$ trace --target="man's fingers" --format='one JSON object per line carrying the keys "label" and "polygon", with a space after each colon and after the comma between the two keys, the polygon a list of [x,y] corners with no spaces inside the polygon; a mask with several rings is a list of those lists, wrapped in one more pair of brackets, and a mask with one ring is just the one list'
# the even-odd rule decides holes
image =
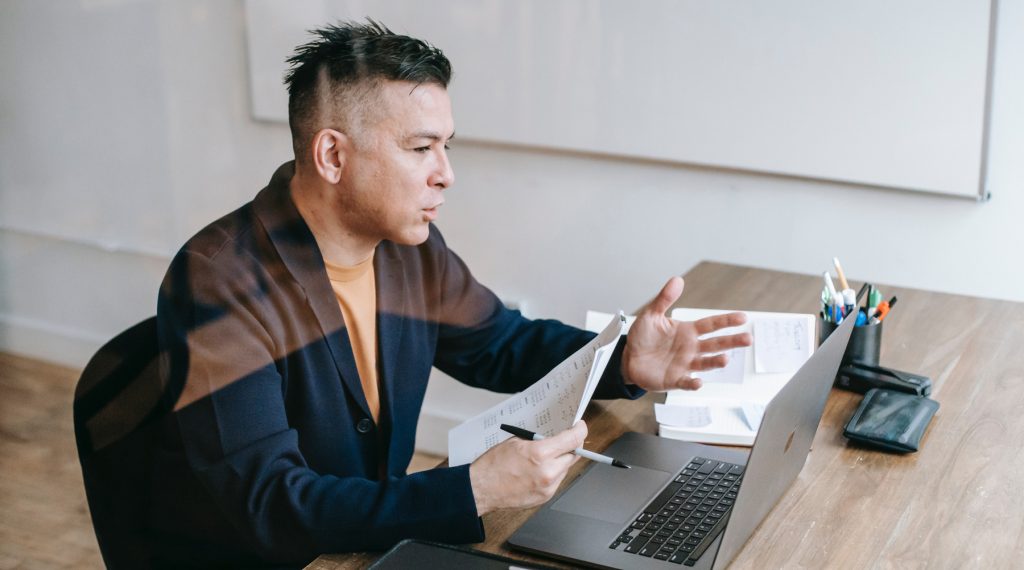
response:
{"label": "man's fingers", "polygon": [[721,368],[725,367],[728,362],[728,358],[726,354],[715,354],[717,355],[704,356],[696,358],[694,361],[691,369],[694,371],[703,371]]}
{"label": "man's fingers", "polygon": [[699,389],[702,385],[701,379],[696,377],[684,377],[677,381],[674,386],[667,387],[670,389],[695,390]]}
{"label": "man's fingers", "polygon": [[643,312],[651,312],[660,315],[664,315],[672,305],[679,298],[682,293],[684,285],[684,280],[680,277],[676,276],[671,278],[663,287],[656,297],[648,303]]}
{"label": "man's fingers", "polygon": [[750,334],[745,332],[732,335],[724,335],[712,337],[700,340],[698,344],[698,352],[706,354],[720,352],[739,347],[749,346],[751,343],[751,338]]}
{"label": "man's fingers", "polygon": [[588,429],[584,421],[580,420],[575,426],[549,438],[537,442],[538,447],[545,457],[555,457],[569,453],[579,447],[583,446],[586,437],[588,433]]}
{"label": "man's fingers", "polygon": [[706,317],[693,322],[698,335],[702,335],[709,334],[724,328],[739,326],[746,323],[747,319],[745,314],[741,312],[730,313]]}

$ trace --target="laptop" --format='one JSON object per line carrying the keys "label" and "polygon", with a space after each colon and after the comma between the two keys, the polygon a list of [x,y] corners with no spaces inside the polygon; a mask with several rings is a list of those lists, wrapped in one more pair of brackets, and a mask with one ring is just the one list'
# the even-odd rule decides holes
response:
{"label": "laptop", "polygon": [[686,442],[637,433],[625,433],[603,452],[632,466],[632,470],[593,463],[571,486],[547,503],[507,540],[513,548],[585,565],[608,568],[723,568],[730,563],[762,520],[786,492],[803,467],[856,319],[846,318],[767,405],[753,447],[748,451]]}

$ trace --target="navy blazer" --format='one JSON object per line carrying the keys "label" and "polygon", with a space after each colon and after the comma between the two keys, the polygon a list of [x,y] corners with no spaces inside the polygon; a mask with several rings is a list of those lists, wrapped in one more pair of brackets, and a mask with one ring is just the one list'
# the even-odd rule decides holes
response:
{"label": "navy blazer", "polygon": [[[370,418],[343,320],[315,240],[291,199],[289,189],[293,163],[283,165],[253,201],[198,232],[173,259],[158,297],[158,321],[163,383],[181,393],[173,412],[161,422],[153,463],[150,528],[157,565],[202,565],[305,564],[321,553],[383,549],[409,537],[450,542],[479,542],[483,537],[466,465],[405,475],[414,450],[416,426],[432,365],[467,384],[501,392],[522,391],[595,335],[551,320],[529,320],[506,308],[491,291],[478,283],[432,225],[427,242],[415,247],[382,242],[375,253],[381,398],[379,425]],[[594,397],[638,397],[642,392],[621,382],[621,342]]]}

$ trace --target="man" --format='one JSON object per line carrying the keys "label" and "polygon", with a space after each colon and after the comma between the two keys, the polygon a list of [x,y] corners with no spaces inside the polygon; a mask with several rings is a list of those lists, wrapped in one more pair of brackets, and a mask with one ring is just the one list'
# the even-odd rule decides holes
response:
{"label": "man", "polygon": [[[587,431],[584,423],[542,442],[507,440],[470,465],[406,475],[427,378],[433,365],[467,384],[505,392],[523,390],[594,336],[554,321],[531,321],[503,307],[493,293],[478,283],[432,225],[454,179],[446,149],[455,132],[447,89],[451,66],[440,50],[373,24],[328,26],[291,58],[289,113],[296,161],[281,166],[255,200],[198,232],[175,257],[159,294],[158,317],[165,383],[178,396],[173,411],[162,422],[152,458],[151,536],[157,566],[303,564],[321,553],[386,548],[407,537],[472,543],[484,539],[479,517],[496,509],[529,507],[548,500],[577,458],[570,452],[583,444]],[[725,357],[708,355],[750,342],[747,334],[698,340],[698,336],[744,322],[738,313],[691,323],[672,322],[664,314],[683,289],[675,277],[640,314],[626,342],[621,342],[595,397],[636,397],[644,391],[700,387],[689,374],[724,365]]]}

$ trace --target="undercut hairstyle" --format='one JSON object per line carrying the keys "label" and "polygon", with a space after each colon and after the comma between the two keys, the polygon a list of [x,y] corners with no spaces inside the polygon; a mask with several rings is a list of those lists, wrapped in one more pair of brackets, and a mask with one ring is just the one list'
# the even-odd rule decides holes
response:
{"label": "undercut hairstyle", "polygon": [[296,48],[295,54],[287,59],[291,67],[283,79],[289,93],[289,121],[296,161],[301,163],[309,159],[306,155],[314,134],[324,128],[338,129],[351,136],[359,136],[362,118],[377,105],[377,89],[382,82],[388,80],[435,84],[447,89],[452,73],[450,62],[440,50],[421,40],[394,33],[379,22],[369,19],[367,23],[345,22],[309,31],[316,39]]}

